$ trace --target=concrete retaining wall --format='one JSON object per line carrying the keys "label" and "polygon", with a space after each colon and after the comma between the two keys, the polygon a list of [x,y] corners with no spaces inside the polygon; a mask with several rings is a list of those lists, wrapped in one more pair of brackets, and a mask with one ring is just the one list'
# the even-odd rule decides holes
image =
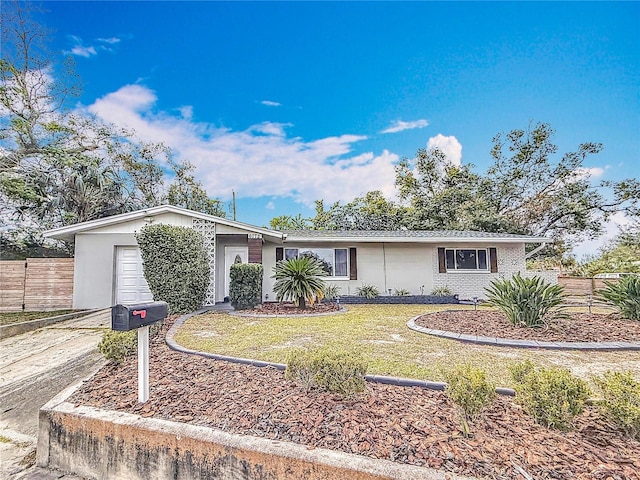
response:
{"label": "concrete retaining wall", "polygon": [[75,406],[65,400],[73,391],[72,387],[54,398],[41,409],[37,454],[37,466],[54,468],[92,479],[128,479],[132,480],[165,479],[189,480],[193,479],[248,480],[327,479],[364,480],[384,479],[463,480],[458,476],[438,471],[322,449],[313,449],[302,445],[228,433],[219,430],[83,406]]}

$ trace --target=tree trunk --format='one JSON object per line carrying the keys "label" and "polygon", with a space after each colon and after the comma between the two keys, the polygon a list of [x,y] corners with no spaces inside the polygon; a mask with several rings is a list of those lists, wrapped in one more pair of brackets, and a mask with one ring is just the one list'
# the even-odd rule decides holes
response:
{"label": "tree trunk", "polygon": [[301,309],[305,309],[306,307],[306,300],[304,296],[298,298],[298,308]]}

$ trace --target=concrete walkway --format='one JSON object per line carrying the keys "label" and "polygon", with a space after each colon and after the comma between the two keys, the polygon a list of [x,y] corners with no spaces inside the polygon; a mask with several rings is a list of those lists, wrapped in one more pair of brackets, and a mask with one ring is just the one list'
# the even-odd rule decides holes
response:
{"label": "concrete walkway", "polygon": [[40,407],[69,385],[89,376],[104,365],[105,361],[96,348],[104,329],[110,327],[110,310],[103,310],[82,317],[62,322],[27,333],[0,340],[0,478],[15,480],[45,480],[62,478],[71,480],[77,478],[63,473],[28,467],[33,464],[38,426],[38,414]]}

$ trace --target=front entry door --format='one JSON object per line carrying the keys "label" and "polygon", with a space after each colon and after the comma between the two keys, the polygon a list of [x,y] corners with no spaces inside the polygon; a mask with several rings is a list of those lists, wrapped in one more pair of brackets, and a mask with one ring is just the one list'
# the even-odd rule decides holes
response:
{"label": "front entry door", "polygon": [[226,246],[225,249],[225,288],[224,292],[226,298],[229,296],[230,277],[230,268],[232,264],[237,263],[247,263],[248,259],[248,247]]}

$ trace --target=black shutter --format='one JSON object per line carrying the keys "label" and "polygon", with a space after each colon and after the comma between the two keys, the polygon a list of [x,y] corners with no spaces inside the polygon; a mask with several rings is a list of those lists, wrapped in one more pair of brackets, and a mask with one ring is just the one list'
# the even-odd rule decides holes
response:
{"label": "black shutter", "polygon": [[494,247],[489,248],[490,265],[490,269],[491,273],[498,273],[497,249]]}
{"label": "black shutter", "polygon": [[284,256],[284,251],[283,247],[276,247],[276,262],[283,260]]}
{"label": "black shutter", "polygon": [[352,247],[353,248],[349,248],[350,266],[350,277],[349,275],[350,280],[357,280],[357,255],[356,248]]}
{"label": "black shutter", "polygon": [[438,269],[439,273],[447,273],[446,262],[445,248],[443,247],[439,247],[438,250]]}

